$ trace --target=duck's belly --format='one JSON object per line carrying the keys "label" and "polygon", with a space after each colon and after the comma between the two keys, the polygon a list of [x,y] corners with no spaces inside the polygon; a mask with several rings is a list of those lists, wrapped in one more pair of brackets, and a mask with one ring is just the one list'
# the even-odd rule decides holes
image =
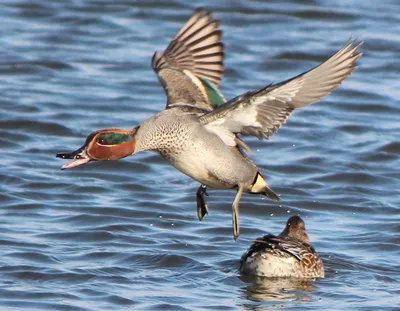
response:
{"label": "duck's belly", "polygon": [[223,175],[225,174],[221,174],[217,177],[214,171],[210,170],[209,165],[200,159],[191,159],[188,157],[183,157],[178,159],[171,161],[171,164],[177,169],[186,175],[194,179],[204,185],[209,187],[223,189],[232,188],[238,185],[234,182],[234,178]]}
{"label": "duck's belly", "polygon": [[220,149],[227,148],[222,152],[218,152],[214,150],[203,149],[199,147],[192,150],[186,150],[175,155],[171,154],[164,156],[175,168],[199,182],[209,187],[225,189],[247,184],[251,185],[257,173],[257,168],[249,161],[236,151],[232,151],[229,147],[224,146]]}

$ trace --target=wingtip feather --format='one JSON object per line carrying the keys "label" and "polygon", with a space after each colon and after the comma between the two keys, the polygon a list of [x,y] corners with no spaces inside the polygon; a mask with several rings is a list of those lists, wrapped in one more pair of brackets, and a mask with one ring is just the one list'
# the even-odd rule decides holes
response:
{"label": "wingtip feather", "polygon": [[197,8],[194,13],[185,24],[178,32],[162,55],[155,58],[153,56],[152,66],[156,73],[165,68],[176,69],[181,71],[188,70],[197,76],[208,80],[218,87],[223,77],[224,66],[223,65],[224,57],[222,39],[222,32],[219,28],[219,21],[212,19],[211,13],[203,8]]}

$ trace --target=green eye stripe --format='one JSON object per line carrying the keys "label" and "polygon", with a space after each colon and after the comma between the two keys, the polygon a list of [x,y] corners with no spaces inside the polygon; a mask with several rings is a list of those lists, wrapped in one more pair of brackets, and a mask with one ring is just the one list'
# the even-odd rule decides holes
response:
{"label": "green eye stripe", "polygon": [[118,133],[102,133],[96,138],[96,142],[102,145],[117,145],[121,143],[130,141],[134,138],[130,135]]}

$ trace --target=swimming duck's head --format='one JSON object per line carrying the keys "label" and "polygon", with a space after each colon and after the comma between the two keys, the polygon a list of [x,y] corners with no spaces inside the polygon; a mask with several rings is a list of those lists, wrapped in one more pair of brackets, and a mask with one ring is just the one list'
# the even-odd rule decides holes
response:
{"label": "swimming duck's head", "polygon": [[136,145],[135,135],[138,128],[132,129],[134,130],[108,129],[100,130],[93,133],[88,136],[84,145],[80,148],[70,153],[62,153],[55,155],[58,157],[64,159],[73,159],[73,161],[62,166],[62,169],[67,169],[85,164],[91,161],[112,160],[117,160],[130,155],[135,151],[135,143]]}
{"label": "swimming duck's head", "polygon": [[294,238],[306,243],[310,244],[310,240],[306,232],[305,224],[301,217],[300,217],[296,215],[289,218],[288,220],[285,228],[280,235],[281,236]]}

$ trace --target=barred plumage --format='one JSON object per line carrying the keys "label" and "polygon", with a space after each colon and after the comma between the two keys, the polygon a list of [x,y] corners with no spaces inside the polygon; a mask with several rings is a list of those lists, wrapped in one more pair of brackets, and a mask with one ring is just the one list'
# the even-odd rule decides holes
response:
{"label": "barred plumage", "polygon": [[288,219],[286,227],[280,235],[276,236],[272,234],[268,234],[255,240],[248,250],[244,253],[241,259],[240,270],[242,274],[270,277],[282,277],[309,278],[324,277],[325,275],[323,263],[321,258],[311,245],[306,231],[304,221],[298,216],[293,216]]}

